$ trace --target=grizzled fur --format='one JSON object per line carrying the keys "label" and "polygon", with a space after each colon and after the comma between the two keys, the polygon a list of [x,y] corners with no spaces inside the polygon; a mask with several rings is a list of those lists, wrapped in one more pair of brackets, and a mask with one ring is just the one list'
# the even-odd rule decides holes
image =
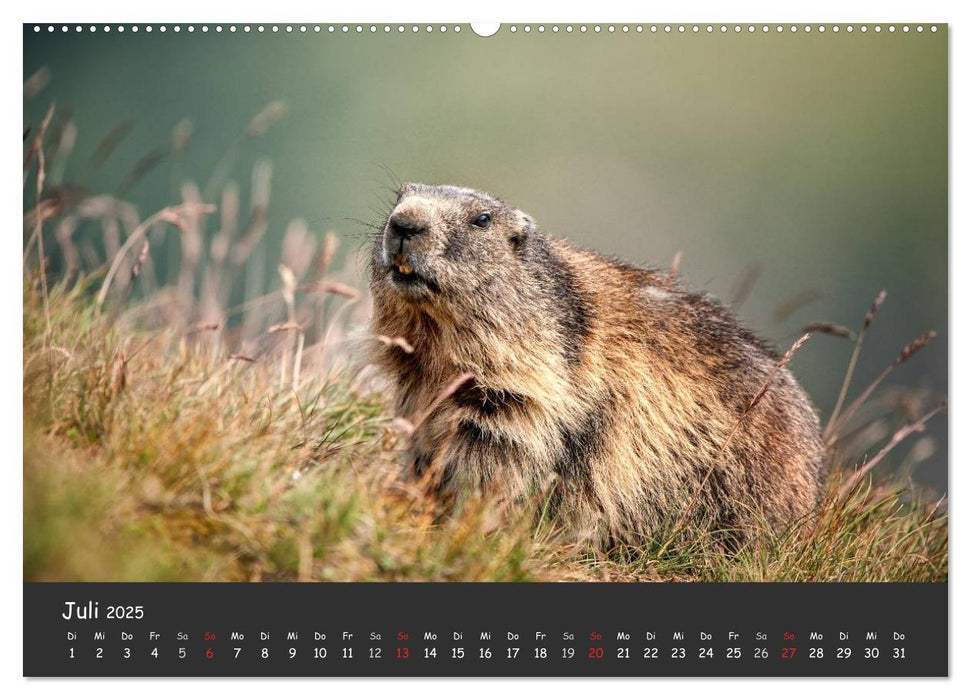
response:
{"label": "grizzled fur", "polygon": [[[434,466],[439,493],[449,500],[490,490],[513,498],[553,485],[551,504],[579,533],[601,541],[638,543],[696,498],[693,522],[751,533],[763,519],[779,530],[812,510],[820,498],[823,451],[816,412],[787,368],[778,372],[767,394],[744,419],[720,455],[730,433],[780,357],[709,296],[684,290],[665,273],[638,268],[582,250],[539,232],[530,216],[483,192],[458,187],[409,184],[400,189],[396,205],[374,243],[372,261],[373,333],[406,339],[415,349],[410,354],[397,345],[376,346],[376,361],[392,383],[399,416],[421,416],[456,378],[467,372],[472,376],[433,410],[413,434],[408,463],[419,474]],[[700,494],[697,489],[715,460],[715,468]]]}

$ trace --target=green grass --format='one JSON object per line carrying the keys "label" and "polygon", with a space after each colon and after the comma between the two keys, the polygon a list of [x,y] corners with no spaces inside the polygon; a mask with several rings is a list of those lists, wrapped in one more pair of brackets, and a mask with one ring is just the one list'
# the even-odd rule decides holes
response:
{"label": "green grass", "polygon": [[317,378],[308,369],[297,387],[281,383],[280,363],[293,358],[268,355],[253,362],[229,359],[200,336],[171,328],[148,329],[97,311],[87,282],[53,284],[49,292],[49,333],[39,279],[28,274],[24,291],[24,579],[28,581],[242,581],[246,580],[437,581],[645,580],[652,581],[937,581],[947,580],[947,519],[940,503],[924,501],[910,490],[865,480],[844,499],[837,495],[846,475],[834,470],[829,494],[817,518],[780,536],[764,535],[731,554],[705,534],[679,539],[662,532],[641,547],[622,547],[606,553],[564,539],[555,523],[537,519],[532,509],[500,516],[488,503],[469,503],[462,512],[446,517],[402,474],[397,456],[404,443],[382,398],[348,371]]}

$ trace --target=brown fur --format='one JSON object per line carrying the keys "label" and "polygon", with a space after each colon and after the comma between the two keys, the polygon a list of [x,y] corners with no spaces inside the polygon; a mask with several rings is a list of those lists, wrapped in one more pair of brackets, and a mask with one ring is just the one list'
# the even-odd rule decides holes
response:
{"label": "brown fur", "polygon": [[[412,437],[409,464],[419,475],[434,465],[437,488],[446,500],[488,491],[519,497],[550,487],[552,506],[577,532],[601,541],[639,543],[682,513],[694,497],[690,523],[751,533],[763,520],[779,531],[810,511],[819,500],[823,453],[817,415],[788,368],[777,373],[767,394],[742,421],[729,443],[727,437],[780,358],[711,297],[683,289],[664,272],[641,269],[582,250],[538,232],[531,217],[490,195],[465,188],[408,184],[400,188],[398,202],[375,241],[372,255],[373,334],[404,338],[415,348],[412,354],[397,345],[376,346],[376,361],[391,381],[399,416],[421,416],[455,378],[467,372],[473,376],[429,413]],[[700,494],[697,490],[717,455],[714,469]],[[484,225],[475,219],[485,212],[492,219]]]}

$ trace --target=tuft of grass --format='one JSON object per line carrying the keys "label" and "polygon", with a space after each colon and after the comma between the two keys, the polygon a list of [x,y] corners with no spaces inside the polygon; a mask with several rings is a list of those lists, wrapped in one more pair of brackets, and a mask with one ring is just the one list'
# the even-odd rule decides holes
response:
{"label": "tuft of grass", "polygon": [[83,280],[71,287],[60,283],[49,290],[51,330],[46,343],[44,312],[36,291],[28,286],[24,295],[25,580],[528,580],[543,577],[530,522],[499,524],[499,516],[487,504],[469,505],[461,515],[440,522],[420,491],[403,479],[397,461],[398,436],[381,397],[357,385],[349,373],[280,388],[276,363],[215,359],[207,345],[188,343],[179,332],[129,330],[100,316]]}
{"label": "tuft of grass", "polygon": [[458,514],[442,519],[417,483],[407,480],[397,463],[403,438],[383,399],[347,372],[280,386],[278,360],[234,361],[174,329],[148,331],[100,315],[86,278],[49,287],[50,335],[36,277],[28,277],[24,298],[24,580],[251,581],[268,580],[419,581],[532,581],[539,580],[680,581],[938,581],[947,579],[947,517],[940,502],[924,502],[909,489],[877,484],[868,476],[842,495],[848,475],[834,470],[827,496],[817,514],[780,535],[758,536],[729,553],[714,532],[679,539],[674,532],[659,532],[641,547],[619,547],[605,553],[562,539],[557,523],[536,519],[532,507],[513,512],[488,502],[466,503]]}

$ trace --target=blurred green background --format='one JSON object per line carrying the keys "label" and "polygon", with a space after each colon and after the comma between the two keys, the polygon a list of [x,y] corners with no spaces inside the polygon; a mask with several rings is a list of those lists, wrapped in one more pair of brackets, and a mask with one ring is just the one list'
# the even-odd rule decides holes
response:
{"label": "blurred green background", "polygon": [[[682,250],[682,277],[729,302],[745,277],[758,269],[754,287],[737,310],[759,333],[787,348],[806,322],[829,321],[856,329],[877,292],[886,288],[889,296],[867,338],[850,399],[920,333],[935,328],[939,338],[894,374],[891,383],[946,395],[948,375],[947,30],[904,33],[678,33],[508,32],[484,39],[469,31],[421,33],[305,33],[155,32],[37,33],[24,26],[24,78],[46,66],[51,80],[24,105],[25,127],[37,125],[51,102],[78,127],[75,149],[59,179],[93,192],[115,192],[145,155],[155,152],[159,161],[123,193],[144,217],[177,200],[179,179],[190,176],[204,188],[218,162],[227,166],[224,176],[240,181],[244,212],[254,158],[269,157],[274,165],[263,279],[278,287],[275,268],[282,235],[290,219],[304,217],[318,234],[332,229],[345,238],[343,253],[359,249],[389,206],[395,180],[462,184],[491,191],[532,213],[545,231],[632,261],[665,266]],[[793,365],[826,419],[836,398],[852,343],[819,335],[798,353]],[[943,492],[947,476],[947,419],[938,418],[928,432],[914,478]],[[254,115],[275,99],[287,103],[288,115],[256,139],[240,139]],[[179,165],[171,156],[173,128],[189,117],[193,135]],[[109,131],[131,129],[101,164],[91,158]]]}

